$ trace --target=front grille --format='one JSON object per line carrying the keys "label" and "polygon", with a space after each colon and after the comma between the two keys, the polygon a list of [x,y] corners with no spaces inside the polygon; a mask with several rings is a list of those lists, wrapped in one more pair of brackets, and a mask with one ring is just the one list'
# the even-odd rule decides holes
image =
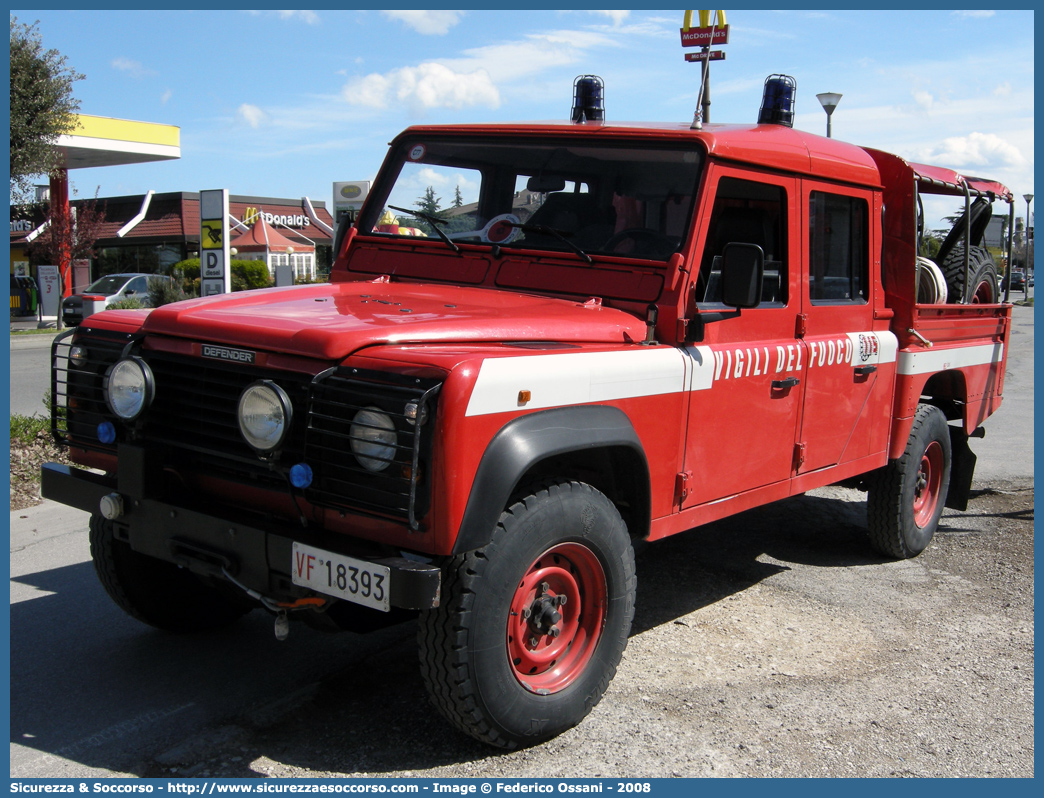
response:
{"label": "front grille", "polygon": [[[64,336],[55,342],[52,384],[52,427],[59,442],[114,454],[117,445],[98,442],[98,424],[107,420],[115,426],[118,441],[133,440],[162,451],[164,465],[189,473],[204,474],[282,492],[289,490],[288,471],[295,463],[306,462],[314,472],[311,485],[303,491],[306,499],[316,506],[399,518],[415,529],[430,505],[431,434],[440,384],[434,380],[344,368],[331,369],[315,377],[142,349],[130,336],[85,329],[72,340],[85,346],[90,356],[82,368],[68,367],[69,338]],[[248,385],[263,378],[277,383],[292,400],[291,430],[276,460],[260,458],[240,435],[237,417],[239,397]],[[130,427],[116,418],[105,404],[103,382],[108,368],[131,349],[148,364],[155,378],[155,399],[138,424]],[[354,419],[364,409],[377,410],[391,420],[396,439],[377,471],[362,466],[351,448],[368,427]],[[406,405],[416,401],[422,421],[414,426],[406,418]]]}
{"label": "front grille", "polygon": [[[97,331],[91,331],[90,335],[78,334],[78,330],[71,330],[55,338],[52,346],[51,399],[52,432],[59,443],[68,444],[74,440],[78,447],[98,451],[115,452],[115,444],[100,444],[97,432],[99,424],[115,418],[106,405],[103,383],[106,372],[132,340],[131,335]],[[69,353],[74,342],[85,346],[88,359],[79,366],[70,366]]]}
{"label": "front grille", "polygon": [[156,397],[145,417],[141,435],[144,440],[176,449],[186,449],[229,460],[256,462],[258,457],[240,434],[237,416],[239,397],[247,387],[258,380],[272,380],[288,394],[293,407],[291,428],[287,444],[280,454],[280,460],[290,465],[300,460],[302,452],[301,442],[307,403],[309,376],[300,375],[220,362],[154,352],[141,355],[152,370],[156,381]]}
{"label": "front grille", "polygon": [[[413,529],[428,507],[430,496],[430,480],[425,477],[430,471],[432,436],[423,434],[431,429],[435,416],[435,401],[440,385],[437,381],[340,367],[320,375],[312,383],[304,458],[312,466],[315,477],[306,497],[316,504],[341,508],[359,508],[394,514],[408,519]],[[362,410],[377,411],[390,420],[394,427],[396,443],[386,452],[371,452],[370,460],[379,470],[367,469],[353,453],[353,445],[365,444],[363,437],[368,431],[383,431],[384,427],[355,420]],[[406,415],[406,405],[412,402],[417,404],[419,422],[411,424]]]}

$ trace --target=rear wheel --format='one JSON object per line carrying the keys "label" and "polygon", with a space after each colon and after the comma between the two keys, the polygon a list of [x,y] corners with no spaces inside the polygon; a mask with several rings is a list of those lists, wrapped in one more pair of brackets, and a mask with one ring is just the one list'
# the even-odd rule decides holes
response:
{"label": "rear wheel", "polygon": [[202,631],[229,625],[255,606],[246,599],[203,583],[192,573],[173,564],[135,552],[127,542],[116,539],[113,532],[113,524],[99,515],[92,515],[90,521],[90,549],[96,572],[106,592],[119,607],[134,618],[152,626],[172,632]]}
{"label": "rear wheel", "polygon": [[550,738],[579,723],[598,702],[613,677],[625,646],[633,613],[635,590],[634,560],[626,527],[614,505],[602,494],[584,483],[562,482],[535,491],[504,512],[489,543],[481,549],[453,558],[445,567],[441,607],[421,614],[419,638],[421,667],[432,701],[453,725],[479,740],[505,749],[531,745]]}
{"label": "rear wheel", "polygon": [[869,488],[867,501],[870,542],[876,550],[887,556],[903,559],[915,556],[925,549],[934,535],[946,501],[951,469],[951,442],[946,418],[938,408],[919,404],[904,455],[873,474]]}

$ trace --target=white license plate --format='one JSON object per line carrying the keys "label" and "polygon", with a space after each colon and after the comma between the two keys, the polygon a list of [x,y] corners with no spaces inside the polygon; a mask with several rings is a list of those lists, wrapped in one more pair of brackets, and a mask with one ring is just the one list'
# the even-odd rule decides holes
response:
{"label": "white license plate", "polygon": [[386,612],[390,610],[389,600],[390,588],[390,569],[387,567],[294,542],[292,557],[292,584],[310,588],[315,591]]}

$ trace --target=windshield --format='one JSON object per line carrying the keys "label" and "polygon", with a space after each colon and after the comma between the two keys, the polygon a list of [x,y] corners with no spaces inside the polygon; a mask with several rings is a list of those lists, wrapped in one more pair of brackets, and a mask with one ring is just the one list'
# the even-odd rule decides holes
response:
{"label": "windshield", "polygon": [[106,295],[111,295],[117,293],[124,284],[131,278],[126,275],[107,275],[97,280],[84,290],[84,293],[88,293]]}
{"label": "windshield", "polygon": [[358,226],[361,233],[436,238],[436,224],[452,243],[472,243],[572,253],[585,259],[598,254],[664,260],[680,248],[688,232],[702,161],[699,151],[691,147],[617,140],[593,142],[534,139],[526,141],[458,137],[435,139],[410,139],[400,143]]}

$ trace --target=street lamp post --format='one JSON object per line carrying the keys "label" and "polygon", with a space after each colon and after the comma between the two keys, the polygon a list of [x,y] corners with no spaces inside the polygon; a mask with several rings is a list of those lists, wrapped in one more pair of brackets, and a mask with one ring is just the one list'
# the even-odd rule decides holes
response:
{"label": "street lamp post", "polygon": [[832,137],[831,118],[834,110],[839,103],[842,97],[842,93],[835,93],[830,92],[826,93],[820,93],[816,95],[827,115],[827,137]]}
{"label": "street lamp post", "polygon": [[1029,232],[1030,226],[1030,204],[1034,196],[1032,193],[1028,193],[1023,196],[1027,204],[1027,211],[1025,225],[1025,262],[1024,266],[1025,272],[1024,293],[1027,299],[1029,295],[1029,279],[1032,263]]}

